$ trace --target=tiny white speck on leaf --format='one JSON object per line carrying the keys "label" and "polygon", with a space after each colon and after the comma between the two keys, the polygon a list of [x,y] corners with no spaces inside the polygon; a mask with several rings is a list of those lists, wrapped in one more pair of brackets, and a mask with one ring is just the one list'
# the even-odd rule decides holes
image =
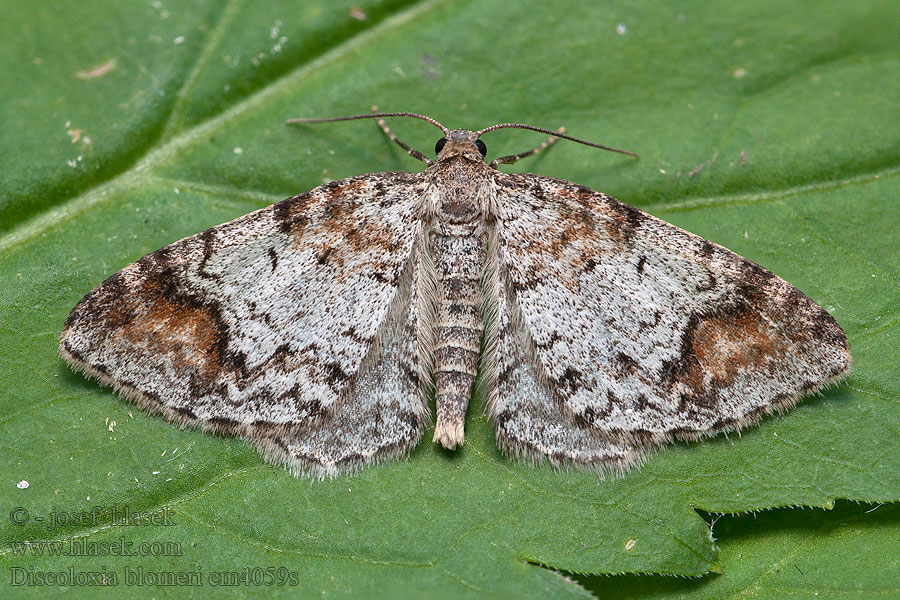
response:
{"label": "tiny white speck on leaf", "polygon": [[243,148],[241,147],[236,147],[233,149],[233,153],[237,155],[239,155],[243,154]]}
{"label": "tiny white speck on leaf", "polygon": [[637,543],[637,539],[630,539],[626,542],[624,547],[625,551],[630,551],[635,547]]}
{"label": "tiny white speck on leaf", "polygon": [[623,36],[627,34],[627,28],[625,24],[623,23],[618,23],[616,26],[616,30],[619,35],[623,35]]}
{"label": "tiny white speck on leaf", "polygon": [[117,58],[112,58],[89,69],[77,71],[74,75],[75,78],[80,79],[91,79],[101,77],[113,70],[117,64]]}
{"label": "tiny white speck on leaf", "polygon": [[17,488],[20,489],[27,489],[30,485],[28,481],[26,480],[22,480],[17,483]]}
{"label": "tiny white speck on leaf", "polygon": [[175,45],[179,45],[183,43],[185,41],[185,37],[183,36],[177,36],[173,41],[173,42]]}
{"label": "tiny white speck on leaf", "polygon": [[747,72],[744,68],[739,68],[735,70],[734,70],[732,74],[734,78],[742,78],[746,76]]}

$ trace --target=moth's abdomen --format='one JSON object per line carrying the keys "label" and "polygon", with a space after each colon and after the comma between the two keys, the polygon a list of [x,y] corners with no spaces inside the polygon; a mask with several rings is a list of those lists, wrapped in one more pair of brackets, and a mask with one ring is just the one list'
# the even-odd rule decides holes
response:
{"label": "moth's abdomen", "polygon": [[462,443],[464,438],[464,419],[476,374],[483,326],[482,319],[482,296],[481,278],[485,260],[485,240],[483,234],[475,233],[470,235],[452,235],[432,234],[431,246],[437,282],[436,315],[434,335],[434,361],[433,368],[437,416],[434,440],[450,450]]}

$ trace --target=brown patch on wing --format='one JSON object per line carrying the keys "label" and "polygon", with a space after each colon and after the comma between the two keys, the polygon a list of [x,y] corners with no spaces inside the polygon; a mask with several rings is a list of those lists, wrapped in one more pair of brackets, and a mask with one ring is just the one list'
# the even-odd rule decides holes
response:
{"label": "brown patch on wing", "polygon": [[[406,202],[409,194],[421,193],[420,189],[411,188],[408,184],[414,176],[406,173],[387,173],[336,182],[320,188],[321,200],[324,204],[321,214],[314,218],[313,232],[319,263],[334,265],[336,281],[343,281],[358,270],[345,264],[357,262],[360,256],[367,256],[366,271],[374,278],[396,286],[400,265],[395,261],[404,233],[389,226],[380,218],[371,216],[368,210],[361,210],[364,206],[377,205],[381,211],[398,210],[396,205]],[[299,241],[301,232],[297,232],[295,238]],[[403,184],[399,188],[393,184]]]}
{"label": "brown patch on wing", "polygon": [[[554,277],[575,294],[578,290],[577,274],[591,269],[600,262],[600,256],[607,252],[597,238],[598,224],[591,210],[584,202],[559,201],[563,198],[581,197],[577,192],[566,187],[552,188],[525,182],[511,187],[541,201],[542,206],[536,208],[548,207],[555,209],[556,215],[551,224],[538,235],[521,240],[519,244],[509,244],[508,251],[513,255],[529,256],[528,263],[534,263],[539,271],[549,270],[554,272]],[[516,284],[516,288],[528,287],[527,283],[521,281]],[[554,265],[571,265],[566,269],[559,269]]]}
{"label": "brown patch on wing", "polygon": [[311,222],[317,232],[342,231],[351,220],[353,214],[359,206],[358,200],[366,197],[365,190],[369,182],[363,178],[350,178],[352,179],[333,182],[282,201],[272,206],[273,215],[281,231],[292,235],[295,247],[302,248],[305,243],[306,228]]}
{"label": "brown patch on wing", "polygon": [[[510,245],[510,252],[542,259],[537,266],[552,271],[555,278],[575,294],[580,293],[578,279],[581,274],[590,271],[603,261],[603,257],[630,243],[635,233],[643,224],[647,216],[639,210],[589,188],[565,181],[542,177],[513,175],[503,175],[501,182],[515,202],[528,201],[534,212],[553,212],[548,227],[539,235],[523,241],[519,248]],[[554,264],[568,265],[572,268],[561,269],[554,268]],[[519,288],[528,284],[520,283]],[[515,196],[525,196],[519,200]]]}
{"label": "brown patch on wing", "polygon": [[[581,218],[580,222],[586,225],[594,234],[601,225],[609,237],[618,245],[623,245],[629,243],[635,232],[642,225],[646,215],[639,210],[592,189],[567,182],[559,181],[559,184],[554,187],[551,194],[566,201],[560,211],[561,215],[565,212],[576,214]],[[599,221],[594,218],[592,212],[602,216]],[[574,209],[571,205],[578,205],[578,210]]]}
{"label": "brown patch on wing", "polygon": [[210,379],[215,379],[221,368],[219,353],[220,332],[216,318],[211,309],[200,305],[191,305],[167,297],[159,281],[154,278],[147,280],[141,290],[132,293],[137,303],[150,307],[145,312],[141,311],[132,318],[119,330],[121,335],[139,347],[152,340],[153,352],[167,357],[174,365],[181,365]]}
{"label": "brown patch on wing", "polygon": [[[334,266],[336,281],[342,281],[357,270],[344,266],[348,262],[354,262],[359,256],[375,254],[387,257],[395,255],[399,247],[398,232],[385,227],[385,223],[379,218],[372,219],[364,208],[376,205],[382,211],[398,210],[396,205],[406,202],[409,194],[420,194],[422,186],[411,185],[422,180],[416,175],[400,172],[365,175],[329,183],[274,205],[272,209],[281,231],[292,236],[294,249],[313,250],[319,264]],[[369,261],[368,266],[374,277],[392,281],[396,279],[396,266],[388,261]]]}
{"label": "brown patch on wing", "polygon": [[316,225],[316,231],[332,231],[339,232],[347,229],[348,223],[353,223],[353,216],[360,205],[360,201],[369,200],[368,181],[360,179],[352,179],[327,184],[322,191],[324,199],[324,219]]}
{"label": "brown patch on wing", "polygon": [[529,252],[536,252],[544,256],[548,255],[558,262],[567,262],[573,266],[573,271],[578,272],[584,267],[585,263],[593,264],[603,252],[601,247],[594,241],[596,234],[596,223],[590,211],[584,208],[577,209],[565,205],[560,206],[558,227],[548,228],[546,236],[532,241],[528,248]]}
{"label": "brown patch on wing", "polygon": [[702,389],[704,373],[710,374],[716,387],[730,387],[737,376],[749,369],[758,369],[774,361],[779,360],[790,351],[790,341],[778,335],[756,310],[749,309],[736,316],[715,316],[699,321],[691,338],[690,348],[696,359],[686,373],[687,382],[696,389]]}

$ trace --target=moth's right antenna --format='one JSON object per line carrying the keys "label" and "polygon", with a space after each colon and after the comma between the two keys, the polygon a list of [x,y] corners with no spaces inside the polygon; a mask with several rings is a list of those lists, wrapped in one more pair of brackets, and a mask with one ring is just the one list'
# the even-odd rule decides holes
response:
{"label": "moth's right antenna", "polygon": [[548,134],[556,138],[560,138],[565,139],[589,146],[623,154],[639,158],[638,154],[634,152],[603,145],[566,135],[558,131],[555,132],[550,130],[529,125],[514,123],[503,123],[488,127],[474,133],[479,137],[483,134],[497,129],[506,128],[513,128],[530,130]]}

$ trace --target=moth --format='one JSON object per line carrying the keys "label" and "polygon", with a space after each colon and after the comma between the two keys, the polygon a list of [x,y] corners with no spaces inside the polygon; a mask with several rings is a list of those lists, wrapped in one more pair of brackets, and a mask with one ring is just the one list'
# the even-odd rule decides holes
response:
{"label": "moth", "polygon": [[[647,452],[675,439],[693,440],[746,427],[843,377],[852,366],[847,337],[832,316],[793,286],[750,260],[596,191],[571,182],[533,174],[504,174],[496,167],[536,153],[558,138],[628,153],[529,125],[502,123],[478,131],[450,130],[430,117],[411,113],[375,113],[335,119],[291,119],[293,123],[375,118],[388,136],[427,167],[424,171],[365,174],[329,183],[164,247],[109,277],[74,306],[61,334],[60,353],[68,364],[176,424],[246,438],[269,460],[306,475],[328,477],[408,454],[430,423],[430,397],[437,412],[432,440],[451,450],[463,443],[467,405],[477,383],[501,450],[510,457],[619,474],[640,462]],[[487,162],[481,135],[502,128],[530,129],[553,136],[535,149]],[[442,130],[434,161],[396,138],[383,120],[397,115],[424,120]]]}

